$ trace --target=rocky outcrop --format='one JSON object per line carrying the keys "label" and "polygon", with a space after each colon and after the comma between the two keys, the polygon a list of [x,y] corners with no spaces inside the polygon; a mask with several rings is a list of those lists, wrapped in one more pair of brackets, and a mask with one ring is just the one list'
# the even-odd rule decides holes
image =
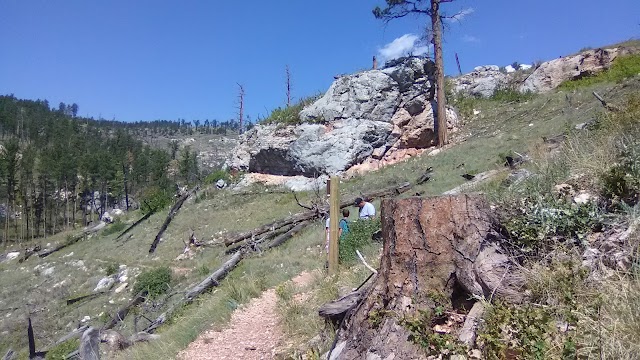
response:
{"label": "rocky outcrop", "polygon": [[[382,164],[407,158],[405,149],[422,149],[432,146],[436,137],[434,129],[436,104],[434,100],[433,63],[427,59],[411,57],[397,60],[392,66],[340,77],[333,83],[325,95],[301,111],[300,116],[303,124],[295,126],[273,125],[258,125],[243,135],[227,165],[232,168],[258,173],[291,176],[316,176],[322,174],[337,174],[365,161],[375,161]],[[451,108],[448,112],[448,127],[454,130],[458,118]]]}
{"label": "rocky outcrop", "polygon": [[483,97],[489,97],[493,95],[496,89],[504,86],[508,83],[509,77],[508,73],[501,72],[499,67],[494,65],[476,67],[472,72],[452,79],[453,88],[456,93],[461,93],[468,96]]}
{"label": "rocky outcrop", "polygon": [[590,50],[571,56],[559,58],[542,64],[528,77],[520,87],[520,91],[525,92],[529,91],[540,93],[550,91],[566,81],[592,75],[609,68],[617,57],[626,54],[630,50],[623,48],[614,48],[610,49],[600,49]]}
{"label": "rocky outcrop", "polygon": [[390,118],[396,110],[400,95],[399,87],[395,80],[381,71],[373,70],[352,75],[340,77],[334,82],[324,96],[311,105],[301,111],[300,117],[303,122],[329,122],[341,119],[353,119],[375,121],[383,121]]}

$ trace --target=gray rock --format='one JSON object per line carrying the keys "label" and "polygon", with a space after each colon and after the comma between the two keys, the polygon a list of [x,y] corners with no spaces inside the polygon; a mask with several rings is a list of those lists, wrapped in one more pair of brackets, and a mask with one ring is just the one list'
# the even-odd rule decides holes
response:
{"label": "gray rock", "polygon": [[94,289],[93,291],[96,292],[108,290],[115,284],[115,279],[112,277],[105,277],[100,280],[97,285]]}
{"label": "gray rock", "polygon": [[10,252],[6,254],[6,260],[9,261],[18,258],[20,256],[20,252]]}
{"label": "gray rock", "polygon": [[398,105],[400,95],[398,83],[392,78],[381,70],[371,70],[352,75],[344,76],[337,79],[323,96],[315,102],[301,111],[300,117],[303,122],[329,122],[340,119],[354,118],[359,120],[386,121],[390,120]]}
{"label": "gray rock", "polygon": [[227,185],[227,184],[223,179],[219,179],[216,183],[216,186],[218,189],[222,189],[226,187]]}
{"label": "gray rock", "polygon": [[504,180],[503,184],[507,186],[512,186],[517,185],[524,181],[526,179],[533,175],[529,170],[525,169],[519,169],[510,173],[508,177]]}
{"label": "gray rock", "polygon": [[500,72],[498,66],[481,66],[475,68],[472,72],[452,79],[454,91],[467,96],[484,97],[489,97],[493,95],[496,90],[506,85],[509,78],[507,74]]}

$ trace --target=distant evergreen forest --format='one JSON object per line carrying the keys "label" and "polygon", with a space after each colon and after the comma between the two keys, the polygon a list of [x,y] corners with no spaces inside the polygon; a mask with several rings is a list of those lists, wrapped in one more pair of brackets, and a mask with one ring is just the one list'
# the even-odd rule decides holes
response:
{"label": "distant evergreen forest", "polygon": [[174,141],[169,149],[157,149],[144,144],[138,137],[146,135],[172,136],[197,132],[224,134],[228,131],[238,131],[236,122],[196,121],[192,124],[182,120],[126,123],[78,117],[78,105],[60,103],[57,109],[52,109],[46,100],[24,100],[8,95],[0,97],[0,218],[2,241],[6,243],[50,235],[68,229],[85,225],[100,218],[107,209],[118,207],[122,209],[141,206],[143,211],[155,211],[171,202],[178,184],[190,185],[200,179],[196,155],[188,147],[178,151]]}

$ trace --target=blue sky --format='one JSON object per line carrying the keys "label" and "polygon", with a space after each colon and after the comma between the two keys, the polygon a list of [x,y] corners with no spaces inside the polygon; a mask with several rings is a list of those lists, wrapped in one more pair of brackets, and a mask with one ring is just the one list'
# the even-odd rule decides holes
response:
{"label": "blue sky", "polygon": [[[243,84],[246,92],[246,112],[254,119],[285,103],[284,74],[286,64],[291,68],[294,98],[304,97],[328,89],[336,74],[353,72],[370,67],[372,56],[398,54],[412,45],[412,35],[421,36],[426,19],[413,18],[401,19],[386,25],[372,16],[371,9],[384,0],[270,0],[225,1],[217,0],[117,0],[99,1],[77,0],[0,0],[0,94],[14,93],[16,97],[79,104],[81,115],[128,121],[181,118],[226,120],[235,117],[237,83]],[[483,64],[507,65],[513,62],[528,63],[569,54],[587,46],[596,47],[640,36],[640,0],[617,0],[604,3],[595,0],[485,1],[459,0],[441,7],[450,15],[462,11],[466,16],[449,24],[445,39],[445,64],[448,75],[456,72],[454,53],[458,52],[464,72]]]}

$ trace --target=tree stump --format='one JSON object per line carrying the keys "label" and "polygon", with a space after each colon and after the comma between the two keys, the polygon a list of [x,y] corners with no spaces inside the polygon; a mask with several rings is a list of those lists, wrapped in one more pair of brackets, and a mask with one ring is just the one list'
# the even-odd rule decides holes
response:
{"label": "tree stump", "polygon": [[[495,241],[501,236],[494,230],[495,224],[486,200],[481,195],[460,195],[426,198],[384,199],[381,206],[384,246],[379,274],[362,302],[347,317],[341,330],[336,348],[331,355],[331,359],[418,359],[427,357],[427,351],[410,340],[415,338],[407,323],[416,321],[423,313],[438,314],[438,324],[425,324],[426,331],[446,335],[455,339],[467,313],[473,305],[472,296],[489,298],[498,297],[510,302],[522,301],[522,277],[515,271],[509,258],[501,252]],[[450,315],[442,314],[443,303],[449,304],[445,312]]]}

